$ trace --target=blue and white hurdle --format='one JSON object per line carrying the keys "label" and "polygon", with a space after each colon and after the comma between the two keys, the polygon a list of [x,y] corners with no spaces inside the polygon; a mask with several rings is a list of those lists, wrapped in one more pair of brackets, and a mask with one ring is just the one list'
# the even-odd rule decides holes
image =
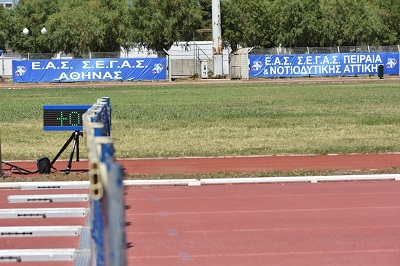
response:
{"label": "blue and white hurdle", "polygon": [[90,237],[91,265],[101,266],[104,265],[121,266],[126,265],[126,247],[125,224],[125,210],[123,180],[124,175],[123,171],[123,167],[115,162],[113,141],[110,136],[111,128],[111,106],[109,98],[105,97],[99,99],[83,116],[83,134],[86,144],[88,153],[89,169],[90,209],[90,224],[91,232]]}

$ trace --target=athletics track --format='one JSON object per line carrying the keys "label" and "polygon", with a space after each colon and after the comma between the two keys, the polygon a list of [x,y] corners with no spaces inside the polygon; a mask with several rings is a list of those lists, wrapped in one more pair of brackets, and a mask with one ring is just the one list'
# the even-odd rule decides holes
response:
{"label": "athletics track", "polygon": [[[228,185],[178,186],[127,186],[125,195],[126,213],[127,257],[128,265],[156,266],[163,265],[198,265],[217,266],[272,265],[276,266],[293,265],[334,265],[347,266],[398,265],[400,258],[400,181],[354,181],[350,182],[286,183]],[[364,155],[294,156],[231,157],[222,158],[184,158],[133,160],[119,161],[128,173],[192,173],[268,171],[275,170],[324,169],[354,170],[365,169],[385,169],[400,166],[400,154]],[[79,236],[63,237],[24,237],[23,241],[14,237],[2,237],[0,249],[40,248],[49,247],[56,248],[79,247]],[[85,217],[63,218],[0,219],[0,226],[55,225],[84,225]],[[88,202],[59,203],[13,203],[12,208],[43,207],[86,207]],[[27,194],[27,191],[4,189],[0,191],[0,209],[11,208],[6,198],[11,194],[16,195]],[[33,263],[0,263],[0,265],[74,265],[73,262]],[[33,170],[32,162],[14,162],[21,167]],[[73,162],[73,168],[87,168],[87,162]],[[61,193],[60,191],[29,191],[30,194]],[[62,191],[62,193],[88,193],[85,189]],[[3,165],[3,172],[8,173]]]}

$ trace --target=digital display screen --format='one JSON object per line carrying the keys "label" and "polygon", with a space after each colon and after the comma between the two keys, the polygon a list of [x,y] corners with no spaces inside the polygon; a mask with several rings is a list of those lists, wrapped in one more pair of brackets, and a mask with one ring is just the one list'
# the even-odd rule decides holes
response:
{"label": "digital display screen", "polygon": [[43,105],[43,129],[46,131],[83,131],[83,126],[82,115],[93,105]]}

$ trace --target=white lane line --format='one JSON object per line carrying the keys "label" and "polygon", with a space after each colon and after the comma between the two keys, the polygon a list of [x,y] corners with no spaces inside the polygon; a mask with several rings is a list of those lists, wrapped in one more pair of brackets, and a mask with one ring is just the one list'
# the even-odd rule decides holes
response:
{"label": "white lane line", "polygon": [[[394,248],[392,249],[387,249],[353,250],[329,250],[325,251],[323,250],[319,251],[289,252],[274,252],[254,253],[248,252],[250,253],[241,253],[219,254],[190,254],[190,257],[193,258],[230,257],[244,257],[267,256],[289,256],[312,255],[327,255],[350,254],[368,254],[391,253],[400,253],[400,249]],[[176,259],[181,257],[179,253],[178,255],[171,255],[149,256],[133,256],[128,258],[129,262],[131,260],[133,261],[141,259]]]}
{"label": "white lane line", "polygon": [[[266,210],[242,210],[222,211],[224,210],[218,211],[201,211],[197,212],[193,211],[185,212],[165,212],[169,215],[193,215],[216,214],[226,214],[249,213],[278,213],[301,212],[315,212],[324,211],[322,212],[331,211],[335,211],[358,210],[395,210],[400,209],[400,206],[376,206],[372,207],[355,207],[333,208],[319,208],[311,209],[313,208],[307,209],[288,209]],[[127,213],[126,216],[159,216],[159,212],[151,212],[149,213]]]}
{"label": "white lane line", "polygon": [[[299,227],[277,228],[249,228],[235,229],[213,230],[181,230],[180,233],[183,234],[209,234],[213,233],[217,234],[220,233],[224,234],[229,233],[238,233],[261,232],[268,232],[291,231],[299,231],[299,230],[303,231],[308,230],[312,231],[321,230],[325,231],[326,230],[347,230],[345,229],[354,230],[379,229],[393,229],[400,228],[400,224],[398,225],[374,226],[352,226],[334,227],[328,226],[330,227]],[[165,231],[137,232],[129,232],[128,230],[127,235],[165,235]]]}
{"label": "white lane line", "polygon": [[324,196],[328,197],[337,196],[379,196],[396,195],[400,195],[400,189],[399,191],[377,192],[353,192],[333,193],[329,192],[325,193],[313,193],[281,194],[271,194],[249,195],[234,195],[226,194],[219,196],[209,196],[177,197],[156,197],[158,198],[153,197],[147,198],[143,197],[133,198],[135,197],[130,197],[125,200],[127,203],[137,201],[158,201],[156,202],[171,200],[180,200],[178,201],[187,200],[192,200],[221,199],[243,199],[241,198],[250,199],[248,198],[254,199],[261,198],[259,199],[266,198],[276,198],[299,197],[305,197]]}
{"label": "white lane line", "polygon": [[[218,184],[243,184],[266,183],[302,182],[310,182],[312,183],[328,181],[352,181],[393,180],[400,181],[400,174],[379,174],[375,175],[350,175],[328,176],[305,176],[283,177],[234,178],[206,178],[198,180],[196,179],[175,179],[153,180],[124,180],[123,183],[126,186],[171,186],[175,185],[192,186]],[[26,190],[75,189],[89,189],[90,185],[90,181],[61,181],[57,182],[4,182],[0,183],[0,189],[17,189]]]}

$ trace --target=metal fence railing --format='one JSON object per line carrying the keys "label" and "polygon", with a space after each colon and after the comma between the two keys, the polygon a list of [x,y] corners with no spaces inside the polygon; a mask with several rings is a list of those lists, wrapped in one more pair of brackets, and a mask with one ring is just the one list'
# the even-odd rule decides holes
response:
{"label": "metal fence railing", "polygon": [[[193,41],[182,44],[175,44],[166,53],[162,52],[158,53],[153,51],[149,51],[143,48],[134,48],[127,50],[122,49],[116,52],[93,52],[80,56],[79,59],[86,58],[90,59],[95,58],[144,58],[161,56],[169,56],[169,64],[170,77],[174,78],[203,77],[201,67],[206,65],[207,71],[206,76],[212,76],[214,68],[212,42],[195,42]],[[254,48],[243,48],[249,50],[249,54],[273,54],[277,55],[288,54],[321,54],[344,53],[395,52],[400,52],[400,45],[389,45],[387,46],[347,46],[325,47],[275,47],[266,49]],[[71,54],[57,53],[24,53],[22,54],[10,51],[5,51],[2,56],[2,65],[0,72],[1,77],[12,77],[11,64],[12,60],[22,60],[26,59],[30,60],[69,59],[73,59],[78,58]],[[240,60],[245,63],[239,65],[232,60],[237,54],[233,53],[229,48],[225,48],[223,56],[223,69],[224,75],[228,75],[232,78],[246,78],[247,64],[246,60]]]}
{"label": "metal fence railing", "polygon": [[256,48],[252,49],[251,54],[311,54],[319,54],[342,53],[358,53],[381,52],[400,52],[400,45],[390,45],[388,46],[347,46],[325,47],[276,47],[265,49]]}

